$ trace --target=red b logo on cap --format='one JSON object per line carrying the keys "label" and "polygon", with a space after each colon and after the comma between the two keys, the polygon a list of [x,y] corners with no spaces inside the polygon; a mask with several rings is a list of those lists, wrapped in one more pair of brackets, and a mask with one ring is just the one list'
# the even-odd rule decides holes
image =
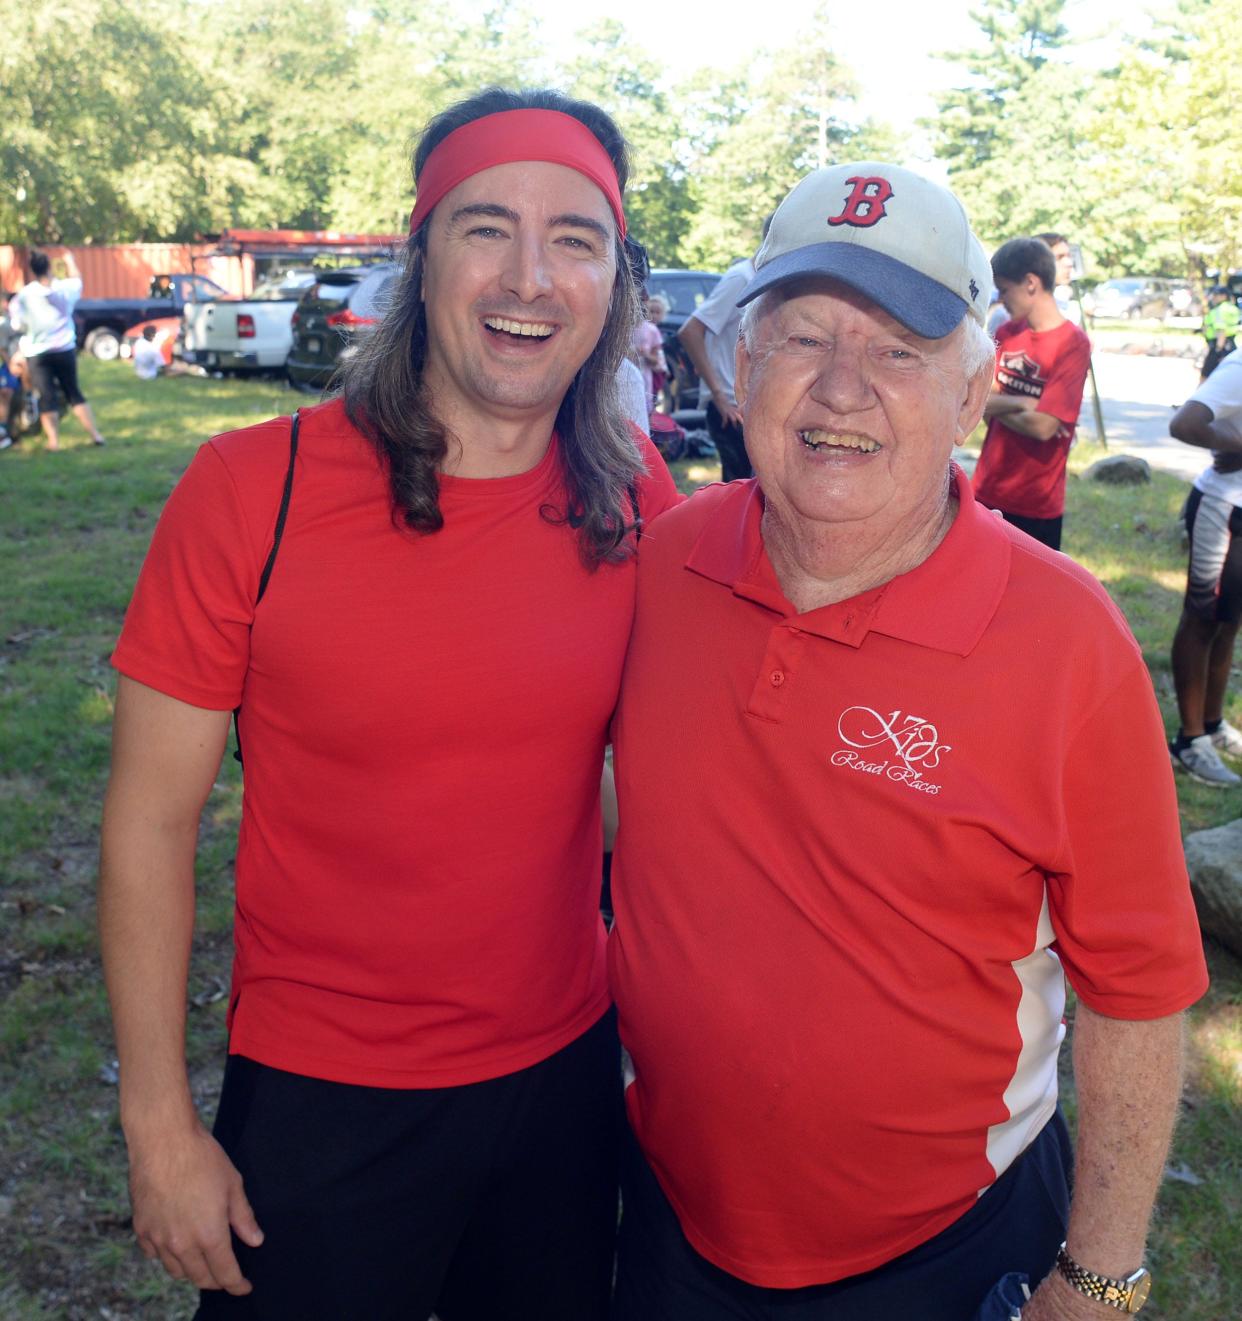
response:
{"label": "red b logo on cap", "polygon": [[857,227],[870,227],[887,214],[884,205],[893,195],[893,189],[886,179],[875,177],[865,177],[855,176],[845,181],[853,187],[840,214],[829,218],[827,223],[832,226],[847,224]]}

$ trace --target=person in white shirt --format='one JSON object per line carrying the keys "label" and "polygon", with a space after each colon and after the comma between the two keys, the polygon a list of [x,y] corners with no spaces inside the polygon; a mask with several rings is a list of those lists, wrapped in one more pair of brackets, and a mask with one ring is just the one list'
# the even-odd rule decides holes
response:
{"label": "person in white shirt", "polygon": [[160,374],[165,365],[161,350],[156,341],[156,331],[154,325],[148,325],[143,328],[142,337],[135,345],[133,352],[133,362],[136,376],[142,380],[153,380]]}
{"label": "person in white shirt", "polygon": [[[745,446],[741,413],[734,391],[735,354],[741,313],[736,303],[755,273],[753,263],[746,258],[730,267],[705,301],[687,318],[677,335],[708,393],[706,408],[708,431],[720,457],[723,482],[751,477],[752,469]],[[765,238],[771,217],[769,215],[762,228]]]}
{"label": "person in white shirt", "polygon": [[10,316],[15,328],[22,332],[21,348],[28,365],[33,385],[41,399],[40,419],[48,450],[59,450],[59,392],[96,445],[105,444],[90,407],[79,387],[76,366],[76,335],[72,311],[82,292],[82,280],[71,252],[64,255],[68,278],[52,279],[50,258],[38,249],[31,254],[30,265],[34,278],[10,303]]}
{"label": "person in white shirt", "polygon": [[1223,709],[1242,609],[1242,349],[1223,358],[1213,373],[1178,410],[1170,422],[1170,434],[1181,442],[1213,450],[1213,462],[1197,477],[1183,513],[1190,541],[1187,589],[1172,648],[1172,666],[1181,726],[1169,749],[1175,765],[1200,782],[1225,789],[1242,784],[1242,778],[1222,761],[1221,757],[1242,758],[1242,733],[1224,718]]}

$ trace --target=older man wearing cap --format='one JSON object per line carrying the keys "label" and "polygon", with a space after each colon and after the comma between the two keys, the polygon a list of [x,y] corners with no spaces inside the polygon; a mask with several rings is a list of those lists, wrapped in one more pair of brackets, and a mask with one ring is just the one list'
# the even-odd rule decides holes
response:
{"label": "older man wearing cap", "polygon": [[[1034,1288],[1029,1318],[1099,1318],[1142,1305],[1144,1236],[1178,1101],[1182,1010],[1204,991],[1205,970],[1183,862],[1171,776],[1148,673],[1121,617],[1094,579],[978,506],[950,451],[979,421],[991,379],[992,347],[983,329],[990,266],[953,194],[897,166],[869,162],[815,171],[779,207],[745,293],[737,377],[756,480],[708,488],[662,518],[639,566],[639,602],[614,733],[620,810],[609,970],[633,1070],[626,1103],[636,1141],[625,1165],[618,1295],[620,1320],[969,1321],[1001,1282]],[[1057,1105],[1057,1060],[1065,1001],[1063,969],[1078,994],[1075,1036],[1079,1145],[1072,1211],[1068,1135]]]}
{"label": "older man wearing cap", "polygon": [[[349,366],[343,397],[205,444],[167,503],[113,659],[120,673],[101,872],[101,927],[121,1065],[121,1116],[130,1152],[135,1231],[145,1252],[203,1289],[199,1317],[478,1321],[586,1321],[606,1315],[615,1233],[620,1070],[598,911],[601,764],[634,606],[636,532],[677,496],[658,455],[621,417],[614,381],[639,311],[623,248],[626,145],[598,108],[557,95],[492,90],[449,109],[430,123],[415,153],[417,196],[401,279],[382,327]],[[236,707],[246,758],[226,1076],[213,1136],[198,1121],[182,1051],[197,830]]]}

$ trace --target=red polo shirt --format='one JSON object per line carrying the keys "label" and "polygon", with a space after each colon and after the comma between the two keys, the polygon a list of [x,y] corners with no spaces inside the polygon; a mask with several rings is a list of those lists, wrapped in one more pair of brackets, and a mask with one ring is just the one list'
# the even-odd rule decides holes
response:
{"label": "red polo shirt", "polygon": [[761,493],[753,482],[711,488],[663,517],[643,547],[638,606],[614,737],[621,820],[613,876],[617,924],[610,943],[610,975],[636,1077],[627,1094],[631,1123],[694,1248],[718,1266],[754,1284],[787,1288],[831,1281],[880,1266],[958,1219],[1037,1134],[1054,1109],[1066,972],[1085,1003],[1107,1016],[1144,1019],[1177,1012],[1202,994],[1207,978],[1182,853],[1172,777],[1148,672],[1117,610],[1086,571],[1010,529],[978,504],[957,472],[958,516],[939,548],[918,568],[856,598],[799,615],[784,597],[760,540]]}

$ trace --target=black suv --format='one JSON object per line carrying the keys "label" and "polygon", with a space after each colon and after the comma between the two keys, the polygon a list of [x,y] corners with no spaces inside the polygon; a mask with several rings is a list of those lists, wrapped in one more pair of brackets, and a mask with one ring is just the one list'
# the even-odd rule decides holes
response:
{"label": "black suv", "polygon": [[381,264],[325,271],[303,293],[292,319],[292,345],[286,363],[286,374],[291,384],[303,391],[323,390],[330,383],[339,362],[353,350],[359,337],[370,333],[386,311],[400,268],[396,263],[386,262]]}
{"label": "black suv", "polygon": [[688,317],[710,294],[722,276],[718,273],[673,269],[652,269],[646,282],[649,295],[662,297],[668,305],[668,314],[659,326],[663,336],[663,346],[670,373],[668,388],[673,410],[697,409],[698,405],[699,379],[676,335]]}

